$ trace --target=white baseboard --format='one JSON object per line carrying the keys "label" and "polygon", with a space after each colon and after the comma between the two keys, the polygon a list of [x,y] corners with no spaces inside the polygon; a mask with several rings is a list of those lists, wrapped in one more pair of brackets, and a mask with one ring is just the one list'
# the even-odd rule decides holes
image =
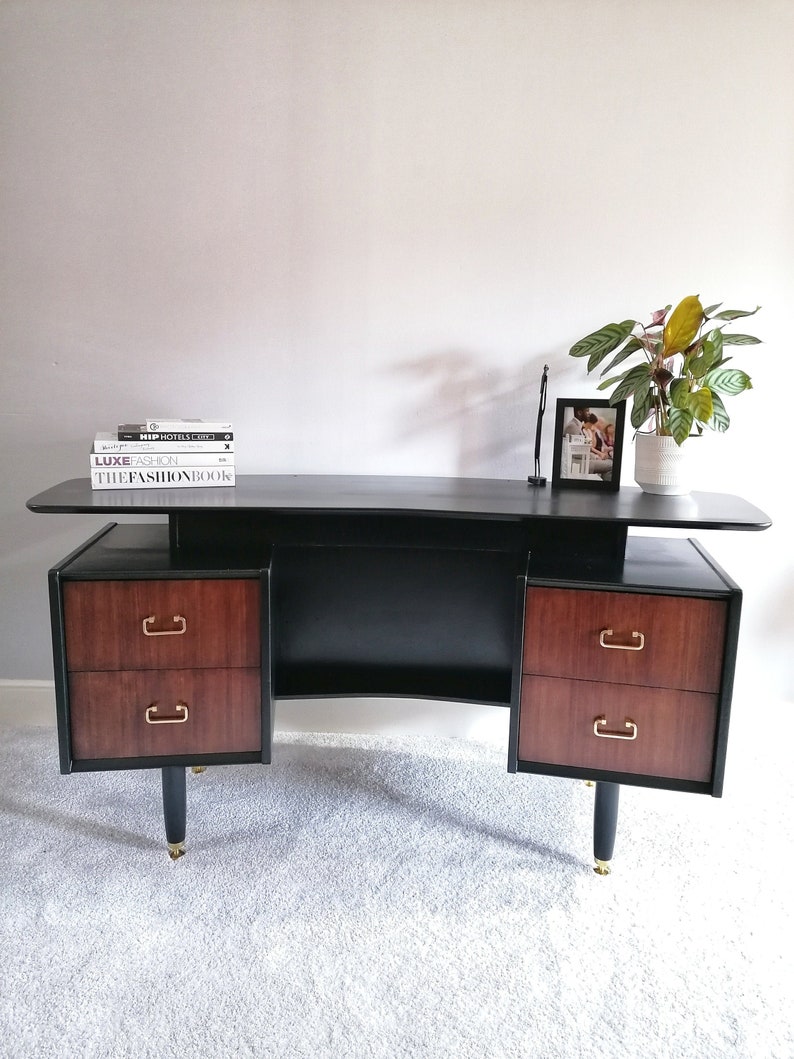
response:
{"label": "white baseboard", "polygon": [[469,739],[507,748],[509,727],[509,709],[502,707],[433,700],[417,700],[364,698],[356,699],[278,700],[275,705],[276,732],[325,732],[362,734],[425,735]]}
{"label": "white baseboard", "polygon": [[[276,730],[284,732],[322,732],[364,734],[428,735],[470,739],[507,747],[509,712],[506,708],[430,700],[377,699],[356,699],[280,700],[276,702]],[[0,724],[13,725],[56,726],[54,682],[50,681],[18,680],[0,680]]]}
{"label": "white baseboard", "polygon": [[50,681],[26,680],[0,680],[0,723],[10,725],[56,726],[55,696],[54,683]]}

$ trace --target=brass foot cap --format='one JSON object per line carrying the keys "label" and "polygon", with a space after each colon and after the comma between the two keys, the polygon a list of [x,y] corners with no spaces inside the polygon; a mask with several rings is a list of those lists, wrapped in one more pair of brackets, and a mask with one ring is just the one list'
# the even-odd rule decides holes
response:
{"label": "brass foot cap", "polygon": [[172,860],[176,860],[183,856],[186,853],[184,841],[179,843],[168,843],[169,856]]}
{"label": "brass foot cap", "polygon": [[593,871],[598,874],[604,876],[611,874],[610,862],[597,859]]}
{"label": "brass foot cap", "polygon": [[206,771],[206,766],[200,765],[202,766],[192,766],[191,770],[193,774],[200,774]]}

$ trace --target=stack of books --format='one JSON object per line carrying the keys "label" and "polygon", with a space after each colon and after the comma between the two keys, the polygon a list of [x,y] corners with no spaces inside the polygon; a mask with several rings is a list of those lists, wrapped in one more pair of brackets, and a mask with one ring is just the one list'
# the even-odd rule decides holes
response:
{"label": "stack of books", "polygon": [[235,486],[234,432],[231,423],[189,419],[157,419],[135,424],[121,424],[115,432],[101,432],[96,434],[90,457],[91,484],[93,489],[127,489]]}

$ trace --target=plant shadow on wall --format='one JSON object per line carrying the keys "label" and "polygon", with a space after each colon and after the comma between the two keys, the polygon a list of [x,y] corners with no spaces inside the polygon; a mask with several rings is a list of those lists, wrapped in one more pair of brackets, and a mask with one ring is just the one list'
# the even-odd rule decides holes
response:
{"label": "plant shadow on wall", "polygon": [[402,414],[397,432],[397,440],[414,440],[421,437],[445,447],[454,444],[456,453],[456,475],[463,477],[501,477],[527,474],[531,468],[538,395],[538,380],[549,355],[539,356],[510,371],[485,364],[472,353],[458,349],[448,349],[401,361],[391,366],[390,372],[415,385],[418,390],[407,412]]}

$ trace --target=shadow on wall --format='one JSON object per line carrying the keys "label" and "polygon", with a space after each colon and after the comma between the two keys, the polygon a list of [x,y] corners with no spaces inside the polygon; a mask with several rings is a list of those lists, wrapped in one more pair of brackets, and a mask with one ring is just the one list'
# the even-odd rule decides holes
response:
{"label": "shadow on wall", "polygon": [[[486,366],[474,355],[464,350],[452,349],[424,354],[416,358],[395,363],[390,370],[404,380],[413,381],[416,389],[400,419],[396,434],[398,440],[405,441],[446,434],[457,451],[456,475],[477,477],[522,475],[531,473],[541,373],[550,355],[536,357],[511,371],[503,371],[490,364]],[[544,453],[545,464],[551,455]]]}

